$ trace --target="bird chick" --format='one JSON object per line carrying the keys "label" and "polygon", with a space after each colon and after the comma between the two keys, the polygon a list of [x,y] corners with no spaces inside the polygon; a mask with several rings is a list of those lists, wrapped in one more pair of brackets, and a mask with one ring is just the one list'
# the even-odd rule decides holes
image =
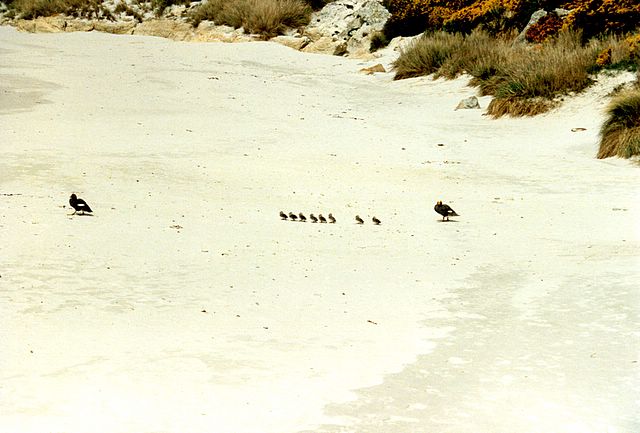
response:
{"label": "bird chick", "polygon": [[287,220],[288,218],[288,216],[282,211],[280,211],[280,214],[279,214],[282,220]]}
{"label": "bird chick", "polygon": [[309,219],[310,219],[312,223],[316,223],[318,222],[318,218],[317,217],[316,218],[314,214],[310,214]]}
{"label": "bird chick", "polygon": [[306,218],[301,211],[299,214],[299,218],[301,222],[306,222],[307,219]]}
{"label": "bird chick", "polygon": [[438,201],[434,207],[434,210],[441,215],[442,215],[443,219],[441,220],[445,221],[445,217],[447,221],[449,220],[449,216],[459,216],[449,205],[445,204],[442,203],[442,201]]}
{"label": "bird chick", "polygon": [[320,223],[327,223],[327,221],[325,217],[321,214],[318,215],[318,216]]}
{"label": "bird chick", "polygon": [[374,216],[372,219],[373,223],[376,225],[380,225],[381,223],[381,222],[378,218]]}
{"label": "bird chick", "polygon": [[298,217],[292,212],[289,213],[289,217],[292,221],[296,221]]}
{"label": "bird chick", "polygon": [[329,213],[328,218],[330,223],[332,223],[332,224],[336,223],[336,219],[335,218],[332,214],[333,213]]}
{"label": "bird chick", "polygon": [[357,216],[356,214],[355,219],[358,225],[359,224],[364,224],[364,220],[358,215]]}

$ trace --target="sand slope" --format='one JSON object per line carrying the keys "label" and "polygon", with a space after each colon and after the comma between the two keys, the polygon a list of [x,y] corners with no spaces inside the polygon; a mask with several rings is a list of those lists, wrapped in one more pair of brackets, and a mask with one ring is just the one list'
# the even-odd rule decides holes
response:
{"label": "sand slope", "polygon": [[[533,119],[488,120],[479,110],[453,111],[459,100],[474,93],[463,79],[449,82],[420,79],[392,82],[390,74],[366,76],[356,72],[366,64],[342,58],[303,54],[272,43],[201,44],[95,33],[25,34],[0,27],[0,141],[3,150],[0,162],[0,432],[284,432],[307,431],[401,432],[627,432],[640,430],[638,382],[640,170],[629,161],[594,159],[605,93],[623,78],[602,78],[599,87],[570,101],[559,111]],[[338,225],[280,222],[278,211],[335,214]],[[68,216],[71,191],[88,200],[96,216]],[[441,198],[462,215],[454,222],[440,223],[432,207]],[[366,218],[363,227],[353,223],[355,213]],[[374,214],[384,222],[378,227],[369,223]]]}

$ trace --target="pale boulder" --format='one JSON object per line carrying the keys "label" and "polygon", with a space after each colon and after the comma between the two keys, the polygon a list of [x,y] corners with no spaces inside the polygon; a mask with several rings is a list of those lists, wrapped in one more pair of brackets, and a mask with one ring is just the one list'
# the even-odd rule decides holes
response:
{"label": "pale boulder", "polygon": [[301,50],[310,43],[310,39],[305,36],[298,37],[294,36],[285,36],[281,35],[273,38],[270,40],[272,41],[296,50]]}
{"label": "pale boulder", "polygon": [[476,96],[471,96],[460,101],[456,108],[456,110],[463,109],[479,109],[481,108],[479,104],[479,102]]}
{"label": "pale boulder", "polygon": [[94,30],[107,33],[118,34],[132,34],[134,29],[136,26],[136,21],[115,21],[95,20],[94,23]]}
{"label": "pale boulder", "polygon": [[378,64],[368,67],[361,69],[360,72],[362,72],[368,75],[372,75],[375,73],[384,73],[387,71],[386,70],[382,64],[378,63]]}
{"label": "pale boulder", "polygon": [[20,19],[15,21],[15,27],[20,30],[34,33],[38,32],[43,33],[56,33],[65,31],[66,23],[65,19],[59,15],[48,17],[39,17],[33,20],[26,20]]}
{"label": "pale boulder", "polygon": [[66,21],[66,25],[65,30],[67,32],[82,32],[91,31],[95,29],[95,21],[83,19],[71,19]]}
{"label": "pale boulder", "polygon": [[145,21],[136,26],[132,33],[136,35],[157,36],[179,41],[190,40],[193,36],[193,27],[188,23],[181,21],[169,19],[155,19],[151,20]]}
{"label": "pale boulder", "polygon": [[304,47],[302,51],[311,53],[315,53],[335,55],[341,56],[347,53],[347,43],[344,41],[336,40],[330,37],[326,36],[318,39],[312,42],[305,47]]}

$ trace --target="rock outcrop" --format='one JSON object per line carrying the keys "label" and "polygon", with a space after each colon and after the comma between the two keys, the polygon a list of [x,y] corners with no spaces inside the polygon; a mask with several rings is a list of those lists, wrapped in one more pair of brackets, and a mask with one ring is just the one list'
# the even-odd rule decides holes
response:
{"label": "rock outcrop", "polygon": [[525,42],[527,39],[527,33],[531,27],[538,23],[543,17],[545,17],[551,13],[560,19],[564,18],[571,12],[568,10],[559,8],[555,8],[552,12],[547,12],[546,10],[542,9],[535,11],[531,16],[529,21],[522,31],[518,35],[516,38],[516,42]]}
{"label": "rock outcrop", "polygon": [[127,21],[114,21],[97,20],[93,21],[95,30],[98,31],[115,34],[132,34],[137,24],[137,22],[133,20]]}
{"label": "rock outcrop", "polygon": [[137,35],[156,36],[167,38],[174,40],[181,41],[189,40],[193,37],[194,31],[193,27],[189,24],[185,22],[171,19],[154,19],[152,20],[144,21],[136,26],[133,30],[133,34]]}
{"label": "rock outcrop", "polygon": [[390,14],[382,4],[381,0],[337,0],[328,4],[321,10],[313,14],[310,23],[303,32],[312,42],[304,48],[304,51],[331,54],[344,54],[357,57],[365,57],[369,54],[371,37],[374,32],[381,31]]}
{"label": "rock outcrop", "polygon": [[[382,0],[337,0],[328,4],[321,10],[313,14],[311,22],[301,35],[295,31],[287,35],[274,37],[271,41],[306,52],[366,58],[376,57],[370,53],[371,38],[374,33],[382,30],[390,14],[382,4]],[[49,17],[41,17],[34,20],[14,20],[9,22],[21,31],[36,32],[53,32],[98,31],[117,34],[130,34],[162,37],[174,40],[206,42],[210,41],[239,42],[262,40],[259,35],[246,34],[242,28],[236,29],[226,26],[217,25],[209,21],[202,21],[196,29],[182,17],[183,7],[179,10],[169,9],[168,15],[162,18],[146,17],[140,22],[132,17],[121,17],[114,21],[103,19],[83,19],[60,15]]]}

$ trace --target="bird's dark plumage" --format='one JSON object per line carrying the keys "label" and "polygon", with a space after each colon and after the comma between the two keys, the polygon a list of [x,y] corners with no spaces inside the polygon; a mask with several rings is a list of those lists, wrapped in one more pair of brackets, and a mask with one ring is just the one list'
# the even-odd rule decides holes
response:
{"label": "bird's dark plumage", "polygon": [[327,221],[325,217],[321,214],[318,215],[318,216],[320,223],[327,223]]}
{"label": "bird's dark plumage", "polygon": [[436,205],[434,206],[434,210],[438,213],[443,216],[443,221],[446,220],[444,219],[449,220],[449,216],[459,216],[451,207],[447,205],[442,203],[442,201],[438,201]]}
{"label": "bird's dark plumage", "polygon": [[381,222],[378,218],[374,216],[372,219],[373,223],[376,225],[380,225],[381,223]]}
{"label": "bird's dark plumage", "polygon": [[312,223],[316,223],[318,222],[318,218],[316,217],[314,217],[316,216],[312,214],[311,213],[309,217],[312,222]]}
{"label": "bird's dark plumage", "polygon": [[306,222],[307,219],[306,218],[301,211],[299,214],[299,218],[301,222]]}
{"label": "bird's dark plumage", "polygon": [[332,223],[332,224],[336,223],[336,219],[335,218],[332,214],[333,213],[329,213],[328,218],[330,223]]}
{"label": "bird's dark plumage", "polygon": [[294,214],[291,211],[289,214],[289,218],[294,221],[296,221],[298,217]]}
{"label": "bird's dark plumage", "polygon": [[356,214],[355,219],[358,225],[359,224],[364,224],[364,220],[362,220],[362,219],[358,214],[357,216]]}
{"label": "bird's dark plumage", "polygon": [[71,194],[69,201],[70,204],[73,209],[74,207],[74,214],[77,212],[81,212],[82,215],[86,212],[92,212],[92,210],[89,206],[83,199],[77,198],[76,194]]}
{"label": "bird's dark plumage", "polygon": [[282,220],[287,220],[288,218],[288,216],[282,211],[280,211],[280,214],[279,214]]}

